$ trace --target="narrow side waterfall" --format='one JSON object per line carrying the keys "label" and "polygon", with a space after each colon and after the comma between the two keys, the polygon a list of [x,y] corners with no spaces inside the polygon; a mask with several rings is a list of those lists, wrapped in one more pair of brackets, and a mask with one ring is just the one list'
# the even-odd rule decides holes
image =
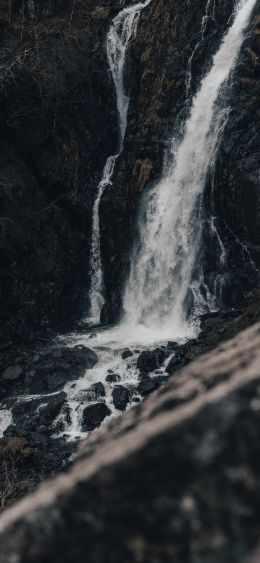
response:
{"label": "narrow side waterfall", "polygon": [[199,90],[193,99],[190,114],[185,125],[184,134],[180,142],[173,141],[172,160],[167,172],[158,184],[143,196],[139,217],[138,230],[138,241],[134,250],[129,278],[124,295],[124,321],[132,326],[143,325],[151,330],[166,327],[184,329],[187,313],[185,303],[192,280],[194,268],[199,255],[202,228],[203,194],[209,167],[214,160],[219,135],[223,129],[223,120],[226,116],[227,108],[222,106],[219,96],[220,91],[225,86],[238,56],[242,43],[245,30],[249,22],[256,0],[240,0],[236,5],[233,22],[225,35],[218,51],[215,55],[209,72],[203,79]]}
{"label": "narrow side waterfall", "polygon": [[90,264],[90,269],[91,283],[89,295],[90,303],[89,321],[95,324],[99,322],[101,310],[104,303],[103,289],[103,279],[100,238],[99,209],[101,198],[105,189],[111,181],[113,174],[116,161],[123,148],[125,133],[127,125],[127,115],[129,103],[129,98],[125,90],[124,75],[127,48],[132,37],[134,37],[136,32],[139,18],[141,12],[152,0],[146,0],[146,1],[124,9],[115,17],[113,21],[107,36],[106,46],[107,58],[112,75],[115,87],[117,99],[118,121],[118,153],[108,157],[103,172],[102,178],[98,186],[97,195],[93,210],[92,233]]}

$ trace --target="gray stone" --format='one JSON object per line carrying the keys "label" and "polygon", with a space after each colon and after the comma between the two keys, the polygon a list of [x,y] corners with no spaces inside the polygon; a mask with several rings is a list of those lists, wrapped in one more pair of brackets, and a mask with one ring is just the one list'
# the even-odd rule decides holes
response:
{"label": "gray stone", "polygon": [[11,381],[19,379],[23,374],[23,369],[20,367],[22,366],[10,366],[5,370],[3,374],[2,379],[6,381]]}

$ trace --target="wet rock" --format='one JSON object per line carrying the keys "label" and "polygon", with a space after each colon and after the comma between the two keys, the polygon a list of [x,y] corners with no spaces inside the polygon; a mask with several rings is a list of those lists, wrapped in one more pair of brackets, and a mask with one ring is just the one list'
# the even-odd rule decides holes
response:
{"label": "wet rock", "polygon": [[137,387],[137,390],[140,395],[144,397],[155,391],[159,386],[158,382],[157,382],[153,379],[149,378],[146,378],[141,381]]}
{"label": "wet rock", "polygon": [[167,365],[166,368],[166,372],[169,374],[173,374],[176,370],[180,369],[185,366],[187,362],[184,356],[181,352],[177,352],[171,359]]}
{"label": "wet rock", "polygon": [[96,353],[92,349],[82,346],[76,346],[73,350],[75,354],[75,362],[79,365],[81,365],[85,367],[85,369],[92,369],[98,362],[98,357]]}
{"label": "wet rock", "polygon": [[96,401],[100,398],[105,397],[105,388],[102,382],[97,382],[92,385],[89,389],[80,391],[80,394],[83,399],[87,401]]}
{"label": "wet rock", "polygon": [[59,348],[48,347],[42,350],[36,361],[31,361],[26,370],[23,385],[23,391],[26,390],[28,394],[52,393],[62,388],[70,380],[77,379],[83,375],[86,369],[92,369],[98,361],[98,355],[92,350],[83,346],[78,346],[72,349],[59,347]]}
{"label": "wet rock", "polygon": [[150,351],[143,351],[138,358],[137,363],[137,368],[142,372],[146,372],[146,373],[154,371],[156,369],[161,367],[167,357],[168,353],[166,349],[160,348]]}
{"label": "wet rock", "polygon": [[113,373],[109,373],[106,377],[106,381],[109,383],[115,383],[120,381],[121,379],[120,375],[118,374]]}
{"label": "wet rock", "polygon": [[23,369],[19,366],[11,366],[5,370],[2,376],[2,379],[5,381],[11,381],[16,380],[22,376],[23,374]]}
{"label": "wet rock", "polygon": [[36,415],[38,409],[42,403],[45,403],[44,398],[35,398],[37,399],[19,400],[18,400],[13,404],[12,409],[12,413],[14,420],[23,418],[23,417],[27,416],[31,417]]}
{"label": "wet rock", "polygon": [[152,378],[143,373],[141,379],[141,381],[137,387],[137,391],[142,397],[146,396],[150,394],[160,387],[162,385],[168,380],[168,376],[164,375],[157,375],[152,377]]}
{"label": "wet rock", "polygon": [[[41,426],[46,426],[50,429],[50,426],[58,415],[66,401],[66,394],[62,392],[50,397],[45,397],[28,400],[18,400],[13,404],[11,409],[12,411],[13,421],[15,425],[15,433],[19,436],[26,436],[32,432],[38,432],[38,428]],[[10,433],[10,428],[8,428],[8,433]]]}
{"label": "wet rock", "polygon": [[159,386],[165,384],[168,379],[168,376],[164,375],[160,375],[156,376],[152,378],[153,382],[154,382]]}
{"label": "wet rock", "polygon": [[179,369],[180,369],[196,358],[199,354],[201,350],[200,348],[199,341],[195,339],[192,339],[186,343],[182,346],[178,348],[174,355],[171,359],[166,367],[166,371],[168,374],[172,374]]}
{"label": "wet rock", "polygon": [[178,342],[174,341],[168,341],[167,346],[171,351],[173,349],[174,350],[180,346],[180,344]]}
{"label": "wet rock", "polygon": [[100,426],[103,421],[112,413],[105,403],[95,403],[97,404],[90,405],[85,408],[83,412],[82,421],[82,431],[91,431]]}
{"label": "wet rock", "polygon": [[129,390],[125,387],[121,385],[119,385],[114,388],[112,393],[113,401],[114,405],[116,409],[121,411],[125,411],[127,406],[130,401],[130,394]]}
{"label": "wet rock", "polygon": [[133,354],[131,350],[129,349],[127,349],[123,351],[122,355],[122,359],[124,360],[132,356]]}
{"label": "wet rock", "polygon": [[61,392],[55,396],[49,398],[47,404],[43,406],[40,406],[39,410],[39,414],[41,418],[46,420],[49,422],[54,420],[60,412],[63,405],[65,404],[67,397],[65,392]]}

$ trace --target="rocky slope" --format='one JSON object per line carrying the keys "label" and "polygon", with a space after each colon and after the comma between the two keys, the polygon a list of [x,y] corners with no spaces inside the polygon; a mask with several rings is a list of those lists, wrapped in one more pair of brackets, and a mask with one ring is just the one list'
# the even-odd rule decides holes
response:
{"label": "rocky slope", "polygon": [[46,484],[0,517],[1,563],[43,562],[48,559],[59,562],[85,561],[87,552],[89,561],[112,562],[132,561],[147,562],[189,562],[226,563],[243,561],[257,542],[259,505],[259,372],[260,326],[257,324],[173,376],[162,390],[88,440],[82,447],[77,460],[69,472]]}

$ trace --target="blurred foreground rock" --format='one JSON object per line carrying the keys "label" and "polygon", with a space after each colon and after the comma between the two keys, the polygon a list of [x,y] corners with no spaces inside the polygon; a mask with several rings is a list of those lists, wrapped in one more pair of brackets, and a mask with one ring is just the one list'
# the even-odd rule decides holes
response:
{"label": "blurred foreground rock", "polygon": [[6,511],[0,519],[0,563],[60,562],[117,563],[147,562],[178,563],[229,563],[244,561],[257,544],[259,537],[260,485],[260,458],[259,454],[260,430],[260,323],[252,327],[172,376],[164,387],[141,404],[93,435],[84,443],[72,468],[66,473],[40,487],[37,491]]}

